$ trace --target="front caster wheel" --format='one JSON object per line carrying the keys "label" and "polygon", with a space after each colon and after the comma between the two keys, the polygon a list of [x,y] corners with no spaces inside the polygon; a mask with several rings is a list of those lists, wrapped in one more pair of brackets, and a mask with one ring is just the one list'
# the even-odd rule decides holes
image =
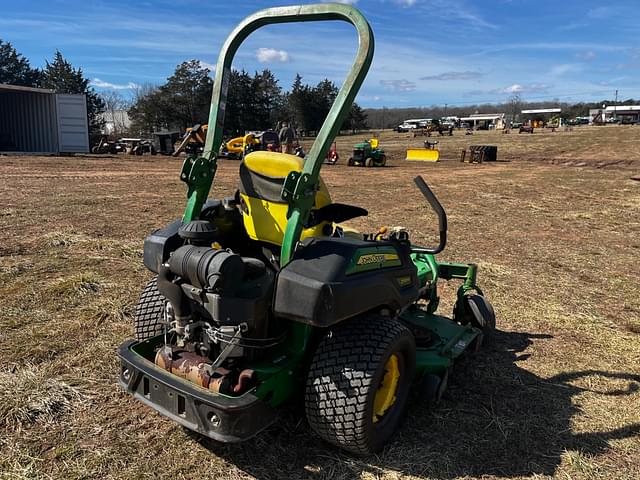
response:
{"label": "front caster wheel", "polygon": [[481,330],[485,341],[491,340],[496,328],[496,317],[495,312],[491,304],[484,296],[477,294],[472,294],[463,296],[462,303],[458,300],[454,307],[453,314],[453,318],[459,323],[463,325],[469,324]]}

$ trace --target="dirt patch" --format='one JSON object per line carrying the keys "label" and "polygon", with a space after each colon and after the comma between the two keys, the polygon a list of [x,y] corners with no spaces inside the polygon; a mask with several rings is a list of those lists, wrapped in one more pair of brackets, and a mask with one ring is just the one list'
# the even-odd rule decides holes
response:
{"label": "dirt patch", "polygon": [[[389,153],[391,168],[376,169],[344,167],[350,147],[364,135],[342,137],[337,141],[342,163],[322,170],[334,200],[366,207],[371,214],[352,223],[354,227],[371,232],[383,225],[404,225],[417,243],[434,244],[437,233],[435,218],[411,180],[421,174],[439,196],[449,215],[449,243],[442,258],[479,263],[479,282],[497,309],[499,331],[495,342],[484,354],[468,358],[457,367],[443,402],[431,410],[414,399],[407,422],[393,442],[378,456],[352,457],[319,441],[295,412],[283,412],[282,421],[254,439],[241,445],[219,445],[188,433],[122,393],[115,383],[119,367],[114,354],[117,345],[132,334],[130,313],[149,274],[141,264],[142,241],[147,233],[181,215],[186,194],[178,176],[182,160],[160,157],[61,158],[49,157],[0,157],[0,227],[5,235],[0,245],[0,347],[0,372],[38,371],[37,386],[57,381],[49,393],[62,392],[54,416],[26,416],[19,429],[1,425],[0,475],[9,478],[307,478],[311,479],[484,478],[640,478],[640,270],[640,183],[628,179],[637,173],[640,150],[636,127],[579,128],[566,132],[503,135],[492,131],[440,139],[444,161],[437,164],[403,161],[406,145],[418,146],[425,139],[385,132],[381,144]],[[459,150],[473,144],[497,144],[500,163],[462,166],[458,161]],[[212,195],[222,198],[236,189],[238,162],[222,160]],[[450,314],[455,288],[443,285],[441,311]],[[18,400],[12,412],[28,411],[29,401]],[[1,384],[12,386],[9,373],[0,375]],[[80,401],[61,384],[83,393]],[[597,169],[600,162],[620,162]]]}

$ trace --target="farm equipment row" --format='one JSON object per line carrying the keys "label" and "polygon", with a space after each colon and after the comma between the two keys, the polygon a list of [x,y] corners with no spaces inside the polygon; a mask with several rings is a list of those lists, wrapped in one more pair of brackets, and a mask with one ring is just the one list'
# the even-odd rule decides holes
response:
{"label": "farm equipment row", "polygon": [[108,138],[103,136],[96,145],[92,146],[91,153],[98,154],[117,154],[124,153],[134,155],[140,155],[147,154],[156,155],[157,151],[152,141],[151,140],[136,138],[121,138],[114,141],[108,140]]}

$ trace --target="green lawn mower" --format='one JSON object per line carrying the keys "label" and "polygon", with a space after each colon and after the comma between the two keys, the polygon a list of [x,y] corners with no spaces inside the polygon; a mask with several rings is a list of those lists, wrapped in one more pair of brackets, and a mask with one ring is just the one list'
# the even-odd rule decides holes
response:
{"label": "green lawn mower", "polygon": [[379,142],[377,138],[372,138],[372,139],[364,141],[355,145],[354,146],[352,157],[348,158],[347,166],[383,167],[386,165],[386,156],[383,149],[379,147]]}
{"label": "green lawn mower", "polygon": [[[445,248],[447,224],[445,211],[422,178],[416,177],[416,184],[439,218],[440,245],[431,249],[411,243],[407,230],[397,227],[366,235],[349,229],[342,223],[368,213],[362,208],[333,202],[319,173],[329,149],[369,69],[375,47],[370,26],[358,10],[346,4],[322,4],[266,9],[246,18],[225,42],[217,66],[204,153],[187,156],[180,176],[187,186],[187,204],[182,218],[149,234],[144,243],[144,264],[155,275],[143,291],[134,315],[135,339],[125,341],[118,349],[121,365],[119,384],[138,400],[189,429],[224,443],[248,439],[274,423],[282,407],[303,404],[309,425],[321,438],[351,452],[366,453],[380,450],[402,423],[412,385],[422,390],[429,399],[438,399],[446,386],[448,373],[458,357],[468,350],[478,348],[495,326],[495,314],[476,283],[476,265],[442,262],[434,257]],[[232,59],[243,40],[259,27],[269,24],[341,19],[354,25],[359,35],[359,48],[355,62],[306,158],[269,151],[255,151],[245,156],[239,167],[239,188],[234,196],[220,200],[208,199],[217,166]],[[461,281],[451,319],[436,313],[439,301],[437,285],[440,279]]]}

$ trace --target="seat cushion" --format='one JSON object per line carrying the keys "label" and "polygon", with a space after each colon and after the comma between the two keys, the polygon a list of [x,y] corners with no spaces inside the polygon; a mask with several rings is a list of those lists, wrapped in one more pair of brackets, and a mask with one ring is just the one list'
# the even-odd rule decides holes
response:
{"label": "seat cushion", "polygon": [[275,178],[285,178],[292,171],[301,171],[304,164],[304,160],[297,156],[284,153],[265,151],[257,151],[249,154],[244,158],[244,163],[249,170],[260,175]]}
{"label": "seat cushion", "polygon": [[[286,177],[292,171],[300,172],[304,164],[304,160],[296,156],[282,153],[265,151],[255,151],[246,156],[240,166],[240,186],[241,208],[245,229],[251,239],[281,245],[288,220],[288,206],[281,196],[282,188]],[[328,190],[321,178],[314,200],[314,209],[319,209],[330,204],[331,200]],[[328,222],[322,221],[310,228],[304,229],[300,238],[313,237],[323,235],[323,228]]]}

